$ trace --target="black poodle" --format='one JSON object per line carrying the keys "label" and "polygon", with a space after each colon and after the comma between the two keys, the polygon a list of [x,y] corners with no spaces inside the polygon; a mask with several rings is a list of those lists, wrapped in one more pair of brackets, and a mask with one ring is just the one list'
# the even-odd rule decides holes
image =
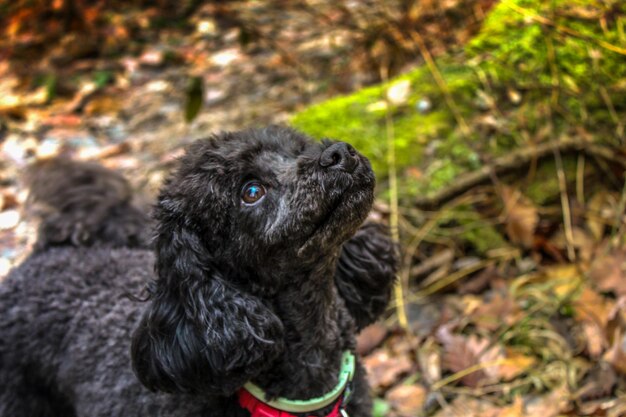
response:
{"label": "black poodle", "polygon": [[[32,199],[44,212],[35,251],[0,284],[0,417],[197,416],[210,417],[251,416],[371,416],[371,406],[364,371],[354,354],[356,333],[383,313],[389,298],[396,267],[396,249],[381,225],[363,224],[371,207],[375,179],[368,160],[346,143],[326,141],[319,143],[289,128],[272,127],[264,129],[222,134],[192,144],[161,191],[152,221],[132,203],[128,184],[121,176],[96,165],[57,160],[35,167],[30,176]],[[148,283],[147,301],[136,298]]]}

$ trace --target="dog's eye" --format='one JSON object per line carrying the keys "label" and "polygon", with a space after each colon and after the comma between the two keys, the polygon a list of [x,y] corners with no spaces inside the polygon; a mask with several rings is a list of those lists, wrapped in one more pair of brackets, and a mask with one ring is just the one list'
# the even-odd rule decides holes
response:
{"label": "dog's eye", "polygon": [[246,204],[254,204],[261,200],[266,193],[265,187],[261,184],[257,182],[251,182],[246,184],[243,188],[242,193],[242,201]]}

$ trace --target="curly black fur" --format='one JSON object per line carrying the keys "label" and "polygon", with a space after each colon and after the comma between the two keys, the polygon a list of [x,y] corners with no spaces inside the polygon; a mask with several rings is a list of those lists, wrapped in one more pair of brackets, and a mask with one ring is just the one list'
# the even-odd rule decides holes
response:
{"label": "curly black fur", "polygon": [[365,223],[354,236],[343,245],[342,252],[337,265],[335,282],[341,296],[344,300],[354,319],[359,330],[375,321],[386,309],[391,293],[392,288],[389,284],[390,277],[395,277],[397,270],[397,249],[389,237],[386,227],[376,223]]}
{"label": "curly black fur", "polygon": [[[119,176],[101,168],[77,166],[89,173],[90,181],[80,182],[70,173],[76,165],[52,165],[63,181],[50,181],[43,193],[34,186],[35,198],[56,209],[43,222],[38,250],[0,284],[0,409],[0,417],[51,416],[250,416],[237,403],[235,392],[250,379],[271,395],[303,400],[324,394],[336,384],[342,350],[354,350],[356,331],[376,319],[385,307],[395,275],[395,248],[381,226],[368,224],[359,228],[372,205],[374,178],[368,161],[346,144],[327,141],[320,144],[289,128],[273,128],[221,134],[192,144],[161,192],[155,210],[154,253],[137,238],[152,227],[130,203],[128,185]],[[358,363],[353,398],[346,408],[351,417],[370,416],[370,403],[364,371]],[[255,205],[242,202],[242,188],[251,181],[264,186],[267,192]],[[138,294],[148,282],[149,302],[143,303],[123,296],[128,293]],[[323,415],[328,409],[311,414]]]}
{"label": "curly black fur", "polygon": [[29,168],[25,176],[25,181],[30,190],[29,199],[29,206],[42,220],[39,226],[37,249],[44,249],[48,247],[72,245],[77,246],[102,245],[113,247],[134,247],[145,248],[149,246],[150,237],[149,218],[145,212],[132,205],[132,193],[128,182],[120,175],[94,163],[72,161],[63,158],[40,161]]}

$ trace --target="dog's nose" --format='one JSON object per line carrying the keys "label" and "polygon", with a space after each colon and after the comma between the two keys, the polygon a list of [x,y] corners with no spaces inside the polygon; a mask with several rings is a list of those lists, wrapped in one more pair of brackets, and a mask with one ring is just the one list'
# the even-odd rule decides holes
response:
{"label": "dog's nose", "polygon": [[319,161],[320,166],[327,169],[338,169],[350,173],[354,172],[359,162],[356,150],[351,145],[344,142],[338,142],[333,144],[324,150],[321,155]]}

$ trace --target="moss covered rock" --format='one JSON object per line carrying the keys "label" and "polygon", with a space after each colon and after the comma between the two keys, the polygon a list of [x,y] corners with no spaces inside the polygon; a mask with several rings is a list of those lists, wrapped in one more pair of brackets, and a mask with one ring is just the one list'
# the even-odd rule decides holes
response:
{"label": "moss covered rock", "polygon": [[[291,121],[294,126],[318,138],[327,137],[349,141],[370,158],[379,177],[384,178],[387,173],[387,137],[390,133],[394,140],[397,165],[401,171],[400,176],[408,179],[402,183],[409,193],[425,191],[424,184],[416,177],[425,176],[436,183],[427,189],[434,189],[448,182],[461,172],[477,164],[478,158],[471,148],[461,139],[452,113],[446,105],[444,98],[427,67],[423,66],[396,78],[385,84],[365,88],[353,94],[334,98],[312,106],[296,114]],[[476,80],[470,68],[450,61],[441,67],[442,75],[455,99],[464,102],[471,102],[476,90]],[[399,86],[406,88],[406,96],[401,100],[388,100],[388,91]],[[393,129],[388,132],[386,120],[389,114],[393,122]],[[433,166],[428,165],[435,155],[438,160]],[[469,114],[469,108],[462,111]],[[408,174],[406,168],[412,169]],[[450,159],[445,158],[449,153]]]}
{"label": "moss covered rock", "polygon": [[[350,95],[334,98],[307,108],[294,116],[292,124],[314,136],[337,138],[351,142],[371,159],[380,179],[387,175],[387,136],[386,117],[391,117],[402,195],[434,193],[468,171],[480,167],[481,163],[517,148],[583,131],[600,140],[611,142],[622,136],[626,117],[626,7],[621,0],[504,0],[495,6],[486,19],[480,32],[458,53],[438,59],[437,65],[452,100],[469,126],[472,133],[463,135],[444,97],[427,66],[421,66],[384,84],[368,87]],[[407,86],[403,100],[387,100],[389,89],[399,85]]]}

